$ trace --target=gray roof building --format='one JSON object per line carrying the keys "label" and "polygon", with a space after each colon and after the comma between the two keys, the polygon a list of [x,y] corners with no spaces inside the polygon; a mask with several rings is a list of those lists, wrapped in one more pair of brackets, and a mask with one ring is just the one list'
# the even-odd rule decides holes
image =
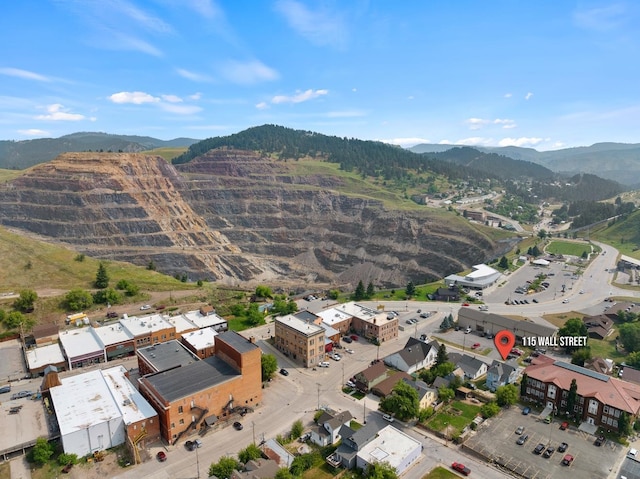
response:
{"label": "gray roof building", "polygon": [[548,323],[544,324],[539,323],[528,320],[517,320],[492,313],[487,313],[470,308],[460,308],[458,315],[458,323],[462,328],[470,327],[476,331],[485,331],[493,333],[503,330],[508,330],[513,332],[517,337],[530,336],[554,336],[557,332],[558,328]]}

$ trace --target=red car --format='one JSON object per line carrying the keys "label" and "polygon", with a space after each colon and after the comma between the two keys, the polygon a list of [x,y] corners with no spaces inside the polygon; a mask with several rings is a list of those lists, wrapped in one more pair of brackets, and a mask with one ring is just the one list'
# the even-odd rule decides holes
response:
{"label": "red car", "polygon": [[480,343],[475,343],[472,345],[472,349],[476,349],[480,347],[481,346]]}
{"label": "red car", "polygon": [[350,337],[353,341],[357,341],[358,340],[358,336],[356,335],[351,335]]}
{"label": "red car", "polygon": [[159,461],[162,462],[166,461],[167,457],[166,453],[163,451],[159,451],[156,456]]}
{"label": "red car", "polygon": [[511,354],[518,356],[520,356],[524,353],[520,350],[515,348],[513,348],[510,353]]}
{"label": "red car", "polygon": [[568,422],[566,421],[561,423],[560,428],[562,430],[566,430],[569,426]]}
{"label": "red car", "polygon": [[470,306],[470,304],[468,303],[463,303],[462,306]]}
{"label": "red car", "polygon": [[458,472],[459,472],[464,475],[467,476],[470,474],[471,470],[467,467],[460,463],[456,462],[452,463],[451,468]]}

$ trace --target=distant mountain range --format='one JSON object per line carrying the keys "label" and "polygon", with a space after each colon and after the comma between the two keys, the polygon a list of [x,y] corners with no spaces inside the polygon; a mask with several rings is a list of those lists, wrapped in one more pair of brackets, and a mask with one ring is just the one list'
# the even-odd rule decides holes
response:
{"label": "distant mountain range", "polygon": [[[640,144],[608,143],[597,143],[588,147],[580,147],[540,152],[534,149],[511,146],[505,147],[484,147],[476,146],[472,148],[481,152],[499,154],[517,160],[529,161],[546,167],[555,172],[571,175],[578,173],[592,173],[604,178],[613,180],[625,185],[637,187],[640,185]],[[454,148],[464,148],[460,145],[420,144],[408,149],[416,153],[438,153],[433,155],[435,157]]]}
{"label": "distant mountain range", "polygon": [[155,138],[143,136],[117,135],[97,132],[79,132],[57,138],[47,138],[19,141],[0,141],[0,168],[11,169],[24,169],[42,163],[50,161],[62,153],[69,152],[93,151],[116,152],[120,151],[134,153],[162,147],[187,147],[199,141],[198,139],[184,138],[178,138],[166,141]]}

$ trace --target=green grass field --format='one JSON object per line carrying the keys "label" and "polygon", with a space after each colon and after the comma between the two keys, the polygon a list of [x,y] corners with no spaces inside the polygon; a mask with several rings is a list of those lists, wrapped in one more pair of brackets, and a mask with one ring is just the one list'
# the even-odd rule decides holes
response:
{"label": "green grass field", "polygon": [[421,479],[455,479],[459,478],[459,476],[448,470],[443,467],[438,466],[431,471],[425,476]]}
{"label": "green grass field", "polygon": [[640,210],[632,213],[624,221],[618,221],[611,226],[599,226],[589,234],[592,239],[606,243],[614,247],[619,250],[621,254],[627,255],[640,260]]}
{"label": "green grass field", "polygon": [[553,240],[546,246],[545,251],[549,253],[559,255],[557,254],[577,256],[579,257],[585,252],[589,255],[592,250],[590,244],[586,243],[581,243],[565,241],[561,241]]}
{"label": "green grass field", "polygon": [[454,427],[455,431],[450,435],[454,436],[460,433],[464,428],[470,424],[480,411],[480,407],[475,405],[464,403],[460,401],[454,401],[442,411],[433,416],[426,424],[435,431],[443,431],[448,426]]}
{"label": "green grass field", "polygon": [[17,177],[22,176],[20,175],[24,174],[25,170],[16,170],[4,169],[0,169],[0,183],[4,183],[12,180]]}
{"label": "green grass field", "polygon": [[143,153],[148,154],[157,155],[162,157],[169,162],[174,158],[178,156],[187,151],[188,147],[168,147],[164,148],[159,148],[142,152]]}

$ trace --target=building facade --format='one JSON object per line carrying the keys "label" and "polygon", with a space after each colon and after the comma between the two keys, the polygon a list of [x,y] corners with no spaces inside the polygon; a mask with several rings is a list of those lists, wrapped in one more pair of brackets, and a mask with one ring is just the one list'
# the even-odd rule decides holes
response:
{"label": "building facade", "polygon": [[277,349],[287,356],[306,367],[313,367],[324,360],[325,354],[325,329],[320,326],[306,322],[292,315],[288,315],[275,318],[275,345]]}

